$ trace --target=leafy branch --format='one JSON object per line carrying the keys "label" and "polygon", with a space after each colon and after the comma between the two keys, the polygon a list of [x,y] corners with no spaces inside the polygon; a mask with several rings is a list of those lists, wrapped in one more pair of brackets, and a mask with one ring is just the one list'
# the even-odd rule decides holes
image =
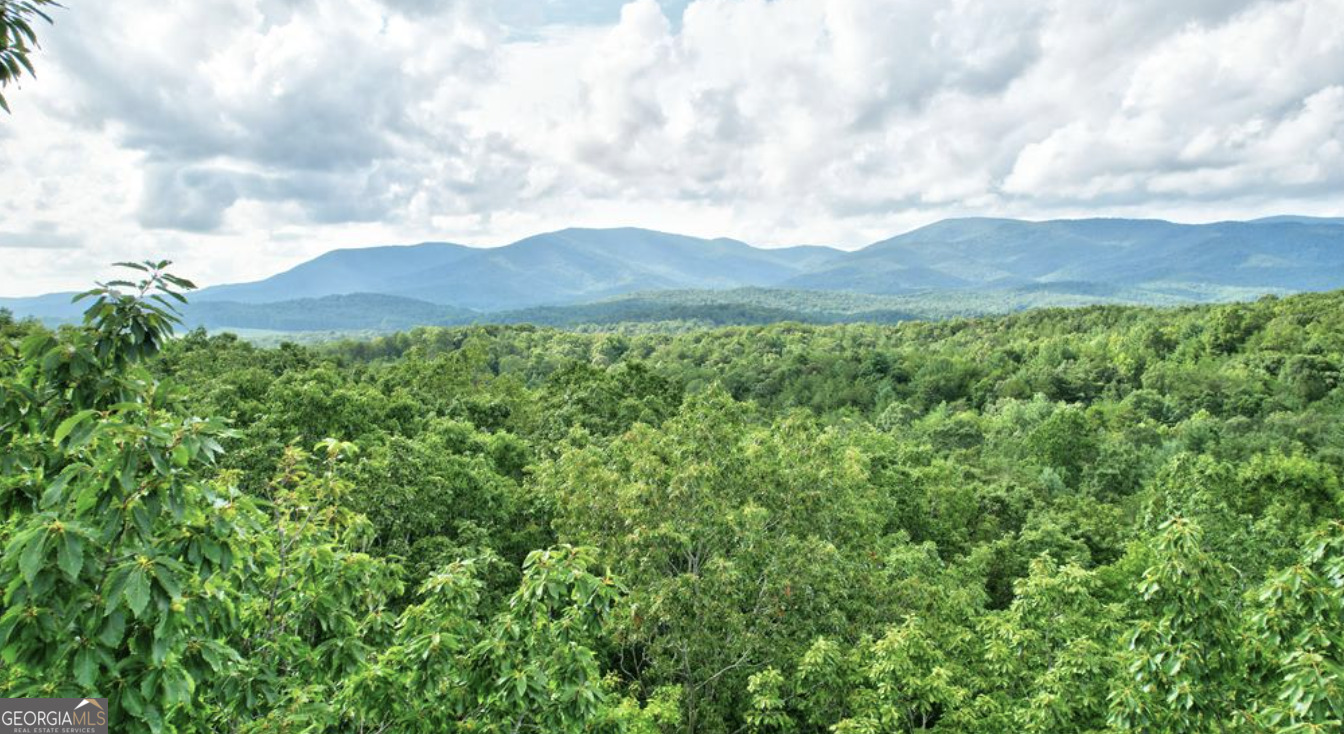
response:
{"label": "leafy branch", "polygon": [[[29,58],[30,53],[38,47],[37,36],[33,26],[36,21],[53,22],[52,18],[42,9],[47,6],[62,7],[54,0],[0,0],[0,90],[14,83],[26,72],[30,76],[35,76],[34,68]],[[0,108],[7,113],[11,112],[4,95],[0,92]]]}

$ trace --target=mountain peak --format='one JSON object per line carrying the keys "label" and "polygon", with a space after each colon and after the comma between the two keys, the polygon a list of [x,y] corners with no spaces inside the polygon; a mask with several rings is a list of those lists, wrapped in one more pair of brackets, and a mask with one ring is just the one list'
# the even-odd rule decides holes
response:
{"label": "mountain peak", "polygon": [[1292,222],[1229,222],[1189,225],[1157,219],[1098,218],[1033,222],[1007,219],[968,218],[945,220],[878,243],[791,281],[789,287],[826,290],[853,290],[877,294],[899,294],[946,288],[1006,288],[1038,283],[1069,282],[1134,286],[1184,284],[1207,293],[1232,288],[1261,293],[1289,290],[1314,290],[1344,287],[1344,224],[1305,228]]}
{"label": "mountain peak", "polygon": [[[984,293],[1047,289],[1091,298],[1103,293],[1167,303],[1344,287],[1344,220],[1285,216],[1252,221],[1188,225],[1156,219],[1093,218],[1036,222],[1002,218],[970,217],[943,220],[852,252],[817,247],[757,248],[729,238],[706,239],[634,227],[561,229],[495,248],[476,248],[438,242],[335,250],[262,281],[208,288],[192,296],[196,303],[265,304],[369,293],[355,299],[304,302],[295,313],[311,307],[350,315],[360,309],[390,308],[410,319],[427,313],[441,323],[441,306],[490,312],[591,302],[637,292],[758,288],[899,295],[955,290]],[[49,298],[1,302],[21,314],[66,315],[72,309]],[[373,296],[397,297],[415,302],[380,300]]]}
{"label": "mountain peak", "polygon": [[259,283],[206,289],[203,299],[261,302],[347,293],[381,293],[485,311],[590,301],[640,291],[701,288],[776,287],[897,294],[936,289],[997,288],[1061,282],[1124,285],[1163,282],[1203,283],[1210,287],[1260,288],[1269,290],[1326,288],[1344,285],[1344,224],[1336,220],[1285,216],[1246,222],[1187,225],[1158,219],[1090,218],[1032,221],[992,217],[964,217],[941,220],[854,252],[812,248],[760,249],[730,238],[707,239],[635,227],[572,227],[532,236],[502,247],[481,249],[435,243],[336,251]]}

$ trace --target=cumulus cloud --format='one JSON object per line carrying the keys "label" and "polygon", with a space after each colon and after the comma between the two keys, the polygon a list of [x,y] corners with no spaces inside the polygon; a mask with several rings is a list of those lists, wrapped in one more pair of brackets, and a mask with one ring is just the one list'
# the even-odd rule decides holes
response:
{"label": "cumulus cloud", "polygon": [[1144,202],[1162,197],[1219,198],[1261,192],[1267,196],[1326,195],[1344,183],[1339,149],[1344,137],[1338,106],[1344,73],[1344,5],[1338,2],[1279,2],[1254,5],[1214,26],[1188,25],[1157,39],[1132,65],[1114,91],[1119,95],[1114,104],[1093,106],[1022,148],[1003,187],[1008,192],[1033,198]]}
{"label": "cumulus cloud", "polygon": [[0,231],[0,249],[74,249],[80,247],[81,241],[78,236],[62,232],[58,224],[47,221],[39,221],[26,231]]}
{"label": "cumulus cloud", "polygon": [[[1284,211],[1337,215],[1344,173],[1344,5],[1338,0],[699,0],[580,2],[569,0],[222,0],[197,4],[124,0],[73,5],[48,33],[37,80],[15,95],[16,115],[0,123],[0,165],[16,183],[0,194],[0,218],[9,233],[39,232],[42,222],[60,221],[63,272],[78,286],[102,263],[140,252],[178,256],[207,283],[259,276],[332,247],[437,238],[491,244],[556,226],[633,224],[773,244],[816,242],[856,246],[945,215],[1140,215],[1195,219],[1247,217]],[[0,274],[0,292],[40,282],[33,271],[55,265],[28,253]]]}
{"label": "cumulus cloud", "polygon": [[207,169],[194,169],[174,164],[157,164],[146,167],[138,219],[141,225],[148,228],[176,229],[192,232],[209,232],[220,228],[224,212],[239,199],[239,192],[230,175]]}
{"label": "cumulus cloud", "polygon": [[[129,0],[113,9],[106,4],[70,14],[69,34],[53,45],[71,80],[70,116],[88,128],[109,130],[126,147],[146,153],[145,178],[139,221],[146,226],[208,232],[223,225],[225,211],[240,198],[288,199],[311,207],[319,220],[332,219],[332,202],[306,192],[345,194],[352,219],[366,218],[369,201],[401,201],[396,197],[369,196],[353,180],[376,183],[380,172],[392,167],[416,168],[434,155],[453,156],[452,144],[425,149],[454,124],[428,128],[415,114],[422,97],[446,86],[466,87],[487,82],[491,40],[487,30],[471,25],[466,8],[417,3],[422,13],[436,8],[433,19],[414,22],[376,2],[230,1],[160,9],[158,4]],[[95,44],[87,42],[99,27],[111,27]],[[127,16],[143,19],[137,24],[115,22]]]}

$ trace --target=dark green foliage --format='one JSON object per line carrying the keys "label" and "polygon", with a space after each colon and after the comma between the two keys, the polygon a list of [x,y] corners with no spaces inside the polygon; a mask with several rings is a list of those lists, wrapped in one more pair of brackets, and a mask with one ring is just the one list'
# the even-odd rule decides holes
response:
{"label": "dark green foliage", "polygon": [[135,281],[100,287],[85,326],[54,331],[0,314],[1,674],[6,695],[109,695],[119,730],[272,732],[999,732],[1338,731],[1344,710],[1344,535],[1339,524],[1344,453],[1344,293],[1170,310],[1099,306],[930,323],[821,325],[793,323],[662,332],[630,327],[583,334],[524,325],[424,328],[361,342],[268,348],[200,331],[169,339],[180,282],[149,263]]}
{"label": "dark green foliage", "polygon": [[[29,56],[38,47],[37,34],[34,26],[41,21],[52,22],[52,18],[45,10],[61,6],[53,0],[0,0],[0,90],[16,83],[26,73],[31,76],[36,74]],[[0,109],[10,113],[10,108],[4,95],[0,92]]]}
{"label": "dark green foliage", "polygon": [[469,310],[401,297],[374,294],[356,293],[260,304],[225,301],[203,301],[192,304],[185,312],[185,321],[192,326],[297,332],[339,329],[349,331],[368,330],[384,332],[423,326],[466,324],[476,320],[477,314]]}
{"label": "dark green foliage", "polygon": [[236,624],[226,580],[239,574],[248,534],[256,530],[259,515],[254,502],[226,483],[203,480],[228,434],[221,421],[191,418],[176,411],[181,395],[149,374],[144,364],[171,335],[176,318],[171,304],[190,283],[162,272],[167,263],[126,264],[144,277],[138,282],[114,281],[84,295],[94,298],[83,328],[54,335],[38,329],[0,354],[0,431],[4,552],[0,565],[5,610],[0,621],[6,695],[55,697],[97,694],[109,698],[111,723],[119,728],[132,719],[157,730],[192,700],[196,680],[222,672],[232,652],[226,643]]}

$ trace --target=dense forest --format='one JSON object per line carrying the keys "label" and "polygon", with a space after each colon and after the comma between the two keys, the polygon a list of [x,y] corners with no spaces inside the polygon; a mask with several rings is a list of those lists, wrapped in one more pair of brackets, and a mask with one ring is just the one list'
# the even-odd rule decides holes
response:
{"label": "dense forest", "polygon": [[198,330],[172,336],[173,309],[192,285],[145,263],[131,280],[91,290],[84,325],[53,329],[0,314],[0,690],[4,696],[108,696],[114,732],[773,732],[1338,732],[1344,719],[1344,383],[1344,291],[1173,309],[1108,306],[1028,311],[1014,316],[889,324],[774,324],[686,330],[577,332],[523,325],[424,328],[359,342],[268,348]]}

